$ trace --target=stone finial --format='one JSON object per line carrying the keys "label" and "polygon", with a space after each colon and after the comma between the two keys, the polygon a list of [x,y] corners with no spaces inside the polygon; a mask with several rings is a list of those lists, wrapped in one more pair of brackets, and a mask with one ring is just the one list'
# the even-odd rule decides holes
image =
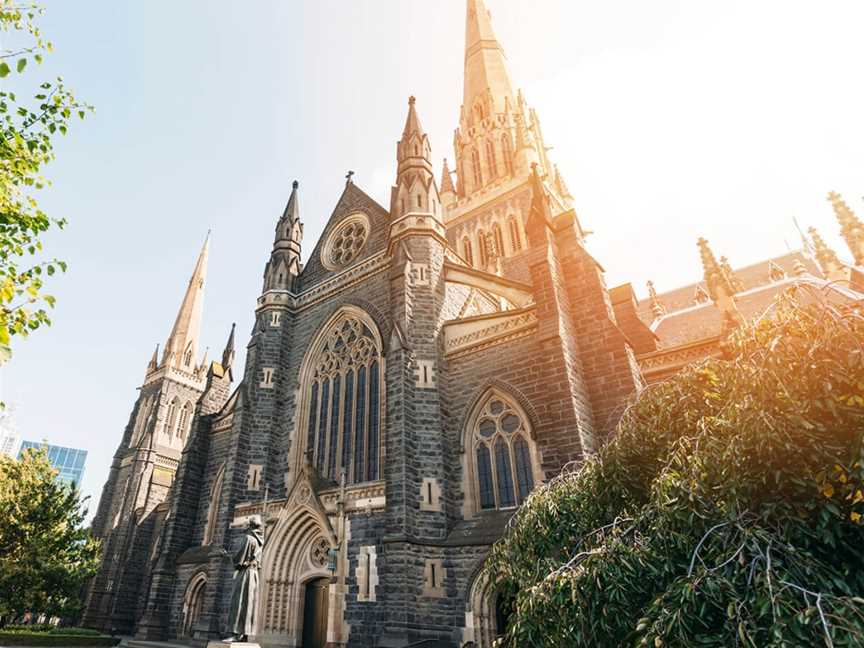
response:
{"label": "stone finial", "polygon": [[833,191],[828,194],[828,199],[832,204],[837,220],[841,227],[841,233],[852,255],[856,265],[864,265],[864,224],[860,221],[838,193]]}
{"label": "stone finial", "polygon": [[659,298],[656,291],[653,281],[649,280],[647,283],[651,308],[655,321],[666,314],[666,309]]}
{"label": "stone finial", "polygon": [[572,198],[568,187],[559,169],[557,164],[554,165],[555,177],[555,181],[556,189],[560,197],[567,198]]}
{"label": "stone finial", "polygon": [[441,194],[449,193],[456,194],[456,190],[453,184],[451,172],[449,169],[448,163],[446,158],[444,158],[441,178],[440,189]]}
{"label": "stone finial", "polygon": [[846,279],[845,270],[836,253],[827,244],[818,232],[815,227],[809,227],[808,233],[812,242],[813,251],[817,261],[825,276],[831,281]]}
{"label": "stone finial", "polygon": [[700,238],[697,243],[699,248],[704,271],[704,277],[708,292],[715,304],[725,315],[724,329],[729,329],[741,322],[742,318],[734,301],[735,290],[730,279],[716,259],[705,238]]}
{"label": "stone finial", "polygon": [[159,343],[157,343],[153,354],[147,366],[147,373],[148,375],[157,369],[158,365]]}
{"label": "stone finial", "polygon": [[231,331],[222,355],[222,366],[226,371],[232,367],[235,355],[235,335],[236,323],[232,323]]}
{"label": "stone finial", "polygon": [[721,256],[720,259],[719,264],[723,273],[724,273],[733,289],[736,293],[743,290],[743,283],[739,278],[731,266],[726,256]]}
{"label": "stone finial", "polygon": [[808,271],[805,265],[798,258],[793,265],[793,271],[795,276],[800,277],[807,275]]}

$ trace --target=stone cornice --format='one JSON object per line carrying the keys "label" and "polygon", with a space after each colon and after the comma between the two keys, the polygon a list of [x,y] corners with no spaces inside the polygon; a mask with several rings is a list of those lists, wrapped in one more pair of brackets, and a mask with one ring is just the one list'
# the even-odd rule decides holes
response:
{"label": "stone cornice", "polygon": [[[345,488],[344,503],[344,512],[368,512],[384,510],[386,501],[384,479],[379,481],[350,485]],[[263,501],[238,503],[235,507],[234,512],[232,526],[238,526],[247,518],[252,515],[263,515],[265,507]],[[341,487],[336,486],[318,491],[318,496],[328,516],[337,514],[341,495]],[[274,517],[281,511],[294,503],[288,498],[283,498],[267,502],[267,511],[268,517]]]}
{"label": "stone cornice", "polygon": [[445,353],[448,358],[454,358],[529,335],[537,328],[536,308],[532,306],[527,308],[479,316],[444,323]]}
{"label": "stone cornice", "polygon": [[655,375],[661,375],[677,371],[687,365],[697,361],[711,357],[720,357],[722,353],[720,346],[721,337],[714,336],[709,338],[685,345],[660,350],[640,355],[636,358],[644,376],[648,378]]}

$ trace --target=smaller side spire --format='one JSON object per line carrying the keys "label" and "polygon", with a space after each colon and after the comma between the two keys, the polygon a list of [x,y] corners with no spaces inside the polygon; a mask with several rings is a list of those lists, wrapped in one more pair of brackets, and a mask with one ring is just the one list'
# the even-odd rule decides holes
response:
{"label": "smaller side spire", "polygon": [[828,199],[832,204],[837,220],[841,227],[841,233],[852,255],[856,265],[864,265],[864,224],[860,221],[838,193],[833,191],[828,194]]}
{"label": "smaller side spire", "polygon": [[147,366],[145,376],[149,376],[153,372],[157,370],[159,361],[158,357],[159,355],[159,349],[160,345],[157,343],[153,354]]}
{"label": "smaller side spire", "polygon": [[440,200],[432,169],[431,146],[428,136],[422,129],[416,107],[416,97],[410,96],[408,103],[408,114],[401,138],[397,144],[397,174],[395,183],[391,191],[391,218],[396,219],[408,213],[440,214]]}
{"label": "smaller side spire", "polygon": [[227,370],[232,367],[235,355],[235,335],[236,323],[232,323],[230,334],[222,355],[222,366]]}
{"label": "smaller side spire", "polygon": [[551,223],[551,211],[549,205],[549,197],[541,175],[539,166],[535,161],[531,168],[532,174],[531,178],[532,194],[532,200],[525,226],[527,230],[532,228],[537,224],[541,224],[548,227]]}
{"label": "smaller side spire", "polygon": [[647,285],[652,313],[655,321],[666,315],[666,309],[662,302],[659,298],[652,280],[648,280]]}
{"label": "smaller side spire", "polygon": [[808,231],[812,245],[814,255],[818,264],[827,278],[832,281],[844,280],[848,278],[843,266],[834,250],[829,247],[818,232],[815,227],[810,227]]}
{"label": "smaller side spire", "polygon": [[440,193],[443,199],[445,194],[452,193],[455,197],[456,193],[456,190],[452,180],[451,172],[449,169],[447,158],[444,158],[440,186]]}
{"label": "smaller side spire", "polygon": [[724,314],[724,330],[728,330],[741,323],[742,317],[735,304],[734,299],[735,290],[730,279],[716,259],[705,238],[700,238],[697,243],[699,250],[704,272],[704,277],[708,293],[715,304]]}
{"label": "smaller side spire", "polygon": [[270,258],[265,268],[264,279],[264,291],[273,290],[293,290],[296,278],[300,274],[301,268],[300,263],[303,232],[303,225],[300,220],[299,210],[298,181],[294,180],[292,184],[292,190],[286,207],[276,226],[273,246]]}

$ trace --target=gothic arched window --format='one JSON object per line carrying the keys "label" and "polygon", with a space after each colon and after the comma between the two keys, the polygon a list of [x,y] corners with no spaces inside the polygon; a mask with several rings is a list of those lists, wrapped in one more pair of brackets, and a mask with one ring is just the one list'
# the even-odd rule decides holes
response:
{"label": "gothic arched window", "polygon": [[192,409],[192,405],[190,401],[186,401],[181,408],[177,428],[177,436],[183,440],[186,436],[187,428],[190,421],[190,417]]}
{"label": "gothic arched window", "polygon": [[524,412],[514,401],[497,390],[492,389],[482,400],[469,420],[469,427],[466,431],[464,448],[469,469],[466,476],[469,482],[466,492],[473,493],[472,504],[465,509],[474,511],[516,507],[522,503],[534,488],[539,472],[536,467],[535,452],[527,417]]}
{"label": "gothic arched window", "polygon": [[487,263],[486,254],[485,239],[486,233],[482,230],[478,230],[477,236],[478,244],[478,256],[479,268],[484,271]]}
{"label": "gothic arched window", "polygon": [[379,462],[382,433],[381,418],[382,375],[383,371],[380,340],[372,330],[373,324],[351,311],[344,311],[332,322],[319,341],[310,360],[306,390],[308,406],[306,412],[306,447],[321,475],[338,482],[344,469],[348,484],[376,480],[379,476]]}
{"label": "gothic arched window", "polygon": [[167,411],[166,422],[164,430],[166,435],[170,437],[174,433],[179,405],[179,398],[175,397],[171,402]]}
{"label": "gothic arched window", "polygon": [[486,142],[486,150],[487,164],[489,171],[490,178],[496,178],[498,175],[498,171],[494,143],[491,139]]}
{"label": "gothic arched window", "polygon": [[498,256],[504,256],[505,252],[503,241],[503,237],[501,229],[499,225],[495,223],[492,228]]}
{"label": "gothic arched window", "polygon": [[470,240],[466,235],[463,239],[463,256],[465,260],[469,266],[473,266],[473,260],[472,245]]}
{"label": "gothic arched window", "polygon": [[210,490],[208,501],[207,519],[204,534],[202,541],[202,545],[207,545],[212,543],[214,537],[217,519],[219,505],[225,469],[225,463],[223,463],[218,470]]}
{"label": "gothic arched window", "polygon": [[501,139],[502,156],[505,169],[507,174],[512,175],[513,173],[513,167],[512,148],[509,135],[504,134]]}
{"label": "gothic arched window", "polygon": [[479,153],[477,149],[472,149],[471,155],[472,163],[473,176],[474,188],[477,189],[481,188],[483,184],[483,179]]}
{"label": "gothic arched window", "polygon": [[520,238],[519,227],[515,217],[514,217],[509,220],[509,230],[511,242],[511,249],[514,254],[518,252],[521,248],[521,242]]}

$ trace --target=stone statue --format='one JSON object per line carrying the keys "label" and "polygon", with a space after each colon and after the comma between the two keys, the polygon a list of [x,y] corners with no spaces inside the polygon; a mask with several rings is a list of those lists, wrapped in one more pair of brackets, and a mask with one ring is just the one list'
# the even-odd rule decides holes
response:
{"label": "stone statue", "polygon": [[224,641],[229,642],[245,642],[254,631],[259,595],[259,570],[264,542],[262,523],[259,516],[252,516],[248,521],[242,546],[234,558],[235,569],[232,596],[230,605],[228,622],[230,634]]}

